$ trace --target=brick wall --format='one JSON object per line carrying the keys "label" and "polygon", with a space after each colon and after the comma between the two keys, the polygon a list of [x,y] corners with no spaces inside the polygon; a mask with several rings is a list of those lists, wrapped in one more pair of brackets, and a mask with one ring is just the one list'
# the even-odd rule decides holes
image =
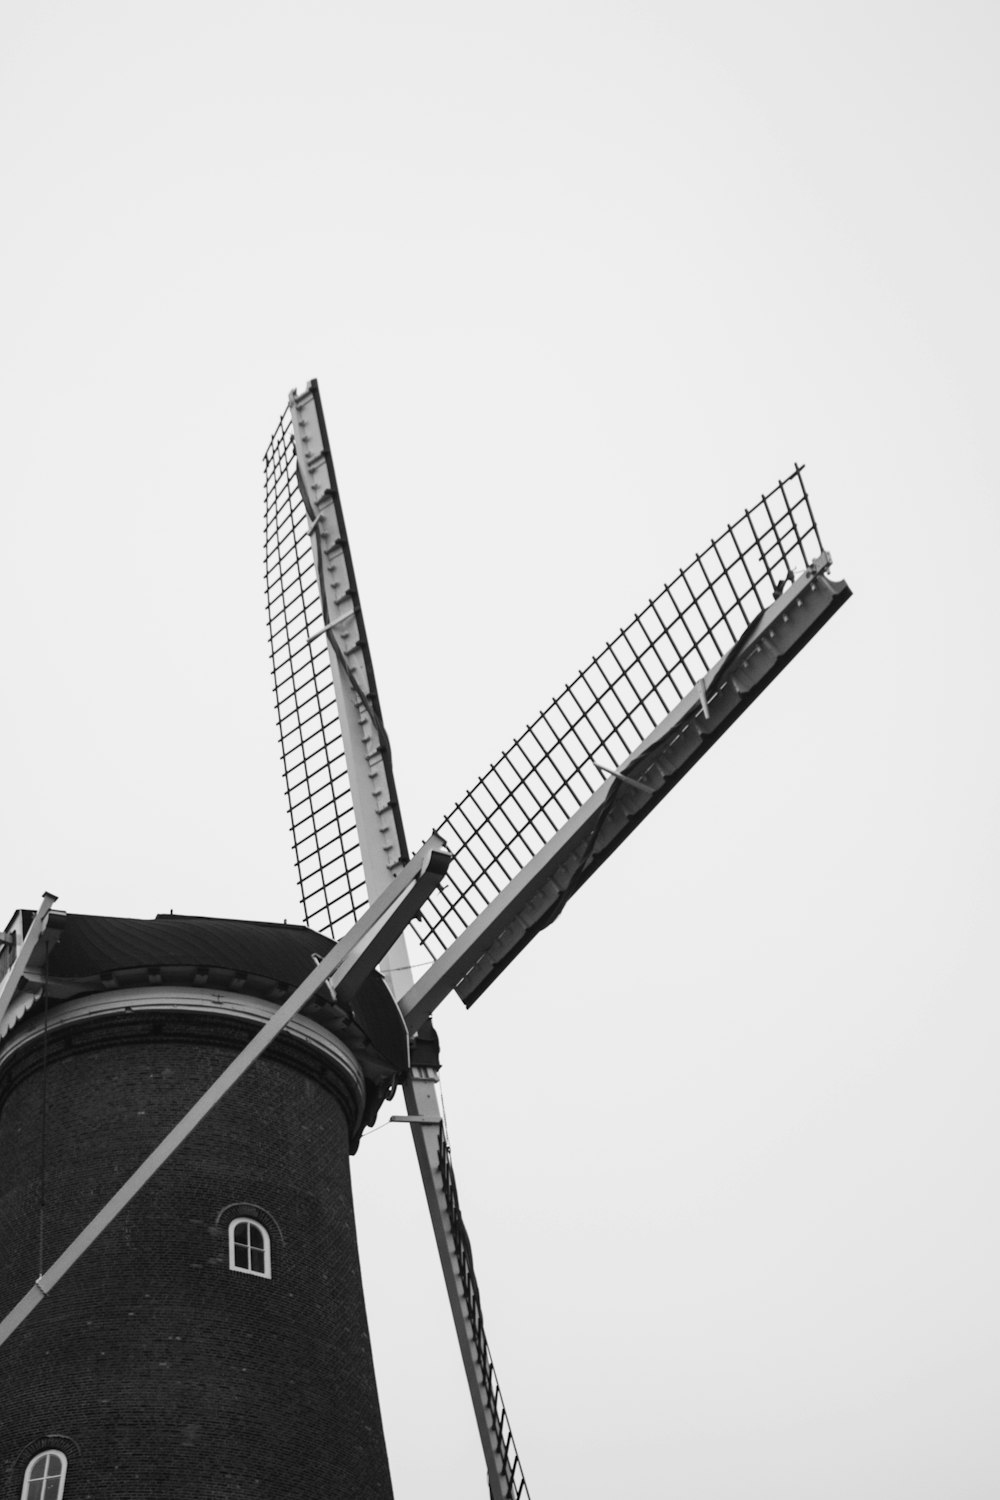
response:
{"label": "brick wall", "polygon": [[[0,1500],[16,1499],[30,1453],[55,1445],[71,1455],[65,1500],[135,1500],[141,1496],[205,1500],[295,1496],[297,1500],[392,1500],[358,1266],[343,1097],[328,1064],[306,1045],[284,1039],[251,1069],[0,1351]],[[44,1074],[40,1042],[21,1049],[0,1070],[0,1310],[12,1306],[37,1277],[43,1093],[46,1097],[45,1262],[47,1266],[223,1068],[251,1030],[237,1019],[169,1013],[90,1020],[50,1034]],[[229,1271],[227,1222],[239,1213],[259,1218],[271,1231],[273,1274],[270,1281]]]}

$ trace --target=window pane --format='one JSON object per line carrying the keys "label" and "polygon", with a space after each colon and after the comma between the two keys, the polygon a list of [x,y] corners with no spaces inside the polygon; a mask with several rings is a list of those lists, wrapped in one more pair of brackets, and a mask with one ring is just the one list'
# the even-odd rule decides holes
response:
{"label": "window pane", "polygon": [[233,1220],[231,1227],[231,1268],[266,1277],[270,1275],[268,1263],[269,1243],[267,1231],[255,1220]]}
{"label": "window pane", "polygon": [[65,1460],[63,1455],[53,1450],[39,1455],[33,1460],[27,1472],[25,1485],[22,1491],[23,1500],[58,1500],[60,1489],[65,1473]]}

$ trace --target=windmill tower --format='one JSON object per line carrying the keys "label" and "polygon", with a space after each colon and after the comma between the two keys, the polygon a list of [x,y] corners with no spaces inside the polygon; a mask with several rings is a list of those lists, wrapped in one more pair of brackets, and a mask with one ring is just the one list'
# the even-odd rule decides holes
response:
{"label": "windmill tower", "polygon": [[[543,709],[410,857],[318,389],[291,397],[265,457],[268,615],[282,760],[306,927],[168,916],[145,921],[57,913],[50,895],[9,923],[0,954],[0,1234],[0,1486],[25,1500],[297,1493],[389,1498],[391,1490],[360,1285],[348,1166],[363,1129],[401,1085],[494,1499],[528,1495],[489,1350],[441,1107],[433,1011],[453,989],[470,1006],[850,596],[830,572],[800,468],[739,517],[660,593]],[[428,957],[418,979],[410,957],[417,947]]]}

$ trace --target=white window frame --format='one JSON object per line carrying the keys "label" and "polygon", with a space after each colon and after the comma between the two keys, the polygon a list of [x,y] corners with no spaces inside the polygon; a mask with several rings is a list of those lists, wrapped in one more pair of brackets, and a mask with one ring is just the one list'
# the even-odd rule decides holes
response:
{"label": "white window frame", "polygon": [[[41,1477],[45,1482],[42,1492],[42,1500],[50,1500],[47,1490],[47,1482],[52,1476],[48,1460],[53,1458],[59,1461],[60,1468],[58,1488],[54,1500],[62,1500],[68,1468],[68,1462],[65,1454],[61,1450],[47,1449],[33,1456],[29,1462],[25,1471],[21,1492],[21,1500],[28,1500],[30,1484]],[[40,1460],[47,1460],[40,1474],[35,1472]]]}
{"label": "white window frame", "polygon": [[[229,1267],[232,1271],[271,1280],[271,1242],[268,1230],[259,1220],[246,1216],[234,1218],[229,1225]],[[264,1256],[264,1271],[255,1270],[250,1267],[237,1264],[236,1257],[236,1230],[241,1225],[248,1225],[259,1232],[262,1237]]]}

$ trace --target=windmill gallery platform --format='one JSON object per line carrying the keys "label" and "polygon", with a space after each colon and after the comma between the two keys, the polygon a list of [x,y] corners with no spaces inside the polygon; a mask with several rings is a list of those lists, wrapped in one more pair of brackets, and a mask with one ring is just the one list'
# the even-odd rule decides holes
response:
{"label": "windmill gallery platform", "polygon": [[[0,1350],[0,1494],[53,1500],[124,1500],[125,1496],[328,1494],[340,1497],[390,1497],[391,1491],[362,1295],[348,1157],[384,1096],[392,1072],[332,1000],[313,998]],[[8,1310],[157,1145],[332,944],[304,927],[168,916],[144,921],[52,913],[6,1017],[0,1049],[0,1149],[5,1166],[0,1192],[0,1309]],[[25,935],[34,912],[18,912],[8,930],[7,954]],[[365,981],[366,999],[377,1011],[382,981],[376,973]]]}

